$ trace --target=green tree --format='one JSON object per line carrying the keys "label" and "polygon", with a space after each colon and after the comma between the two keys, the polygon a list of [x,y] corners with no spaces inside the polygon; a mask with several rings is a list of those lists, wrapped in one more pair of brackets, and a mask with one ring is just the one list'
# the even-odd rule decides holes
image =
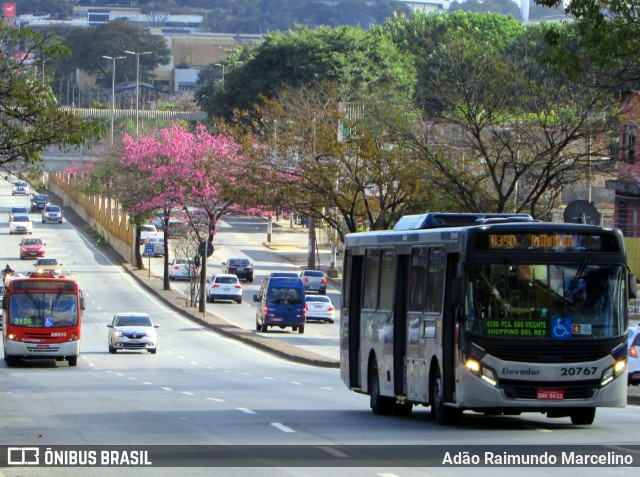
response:
{"label": "green tree", "polygon": [[482,1],[478,0],[468,0],[464,2],[453,1],[450,6],[449,11],[452,12],[460,11],[472,13],[494,13],[511,16],[515,19],[521,20],[520,8],[518,4],[511,0],[486,0]]}
{"label": "green tree", "polygon": [[417,71],[417,82],[415,102],[420,109],[438,108],[439,98],[430,91],[429,79],[438,74],[437,68],[431,60],[433,54],[443,47],[450,36],[460,35],[490,50],[502,51],[523,34],[523,26],[512,18],[496,14],[472,14],[464,12],[457,12],[449,14],[431,15],[418,12],[411,17],[396,17],[392,20],[388,20],[383,26],[373,29],[383,35],[388,35],[397,47],[409,54],[413,60]]}
{"label": "green tree", "polygon": [[349,101],[349,95],[356,91],[365,91],[382,88],[398,91],[413,92],[414,71],[411,60],[407,54],[403,54],[388,38],[353,27],[339,27],[334,29],[322,27],[313,30],[302,27],[287,33],[273,33],[266,36],[264,41],[254,49],[239,67],[225,73],[225,90],[219,90],[214,83],[207,84],[197,92],[198,103],[211,117],[220,116],[230,117],[234,109],[249,110],[256,104],[260,104],[262,97],[273,97],[285,86],[296,87],[323,81],[335,82],[340,85],[341,93],[345,101]]}
{"label": "green tree", "polygon": [[6,171],[19,165],[26,168],[38,167],[42,160],[41,152],[50,145],[68,146],[81,145],[98,134],[99,128],[95,121],[87,120],[68,112],[60,110],[55,97],[45,77],[36,67],[69,52],[58,45],[48,45],[46,38],[34,30],[9,28],[0,26],[0,69],[0,167]]}
{"label": "green tree", "polygon": [[[556,65],[561,66],[566,74],[575,81],[581,81],[597,87],[608,87],[615,90],[636,89],[640,86],[640,52],[638,45],[640,34],[640,17],[637,3],[624,0],[604,0],[596,2],[588,0],[573,0],[566,5],[566,12],[577,19],[568,29],[550,31],[546,39],[554,48],[552,59]],[[536,0],[536,4],[549,7],[562,8],[563,3],[558,0]]]}
{"label": "green tree", "polygon": [[124,54],[126,50],[136,52],[151,52],[151,54],[140,56],[140,81],[148,81],[151,77],[154,69],[161,64],[168,64],[170,60],[170,53],[165,41],[161,36],[149,33],[141,28],[126,22],[118,20],[94,27],[72,28],[59,31],[62,40],[73,52],[72,58],[63,65],[63,71],[73,71],[80,69],[91,75],[96,76],[105,85],[111,86],[112,70],[112,62],[103,58],[103,56],[115,57],[120,56],[127,56],[126,60],[118,61],[116,68],[116,81],[136,81],[136,57]]}

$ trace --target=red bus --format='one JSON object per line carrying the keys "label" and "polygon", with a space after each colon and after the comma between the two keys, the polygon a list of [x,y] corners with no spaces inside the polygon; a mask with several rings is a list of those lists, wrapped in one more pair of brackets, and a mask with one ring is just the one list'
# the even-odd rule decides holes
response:
{"label": "red bus", "polygon": [[3,333],[4,359],[8,366],[12,366],[22,359],[54,359],[58,361],[67,360],[70,366],[76,366],[78,357],[81,332],[81,319],[84,308],[84,300],[78,284],[75,280],[63,277],[56,277],[48,273],[33,273],[27,278],[14,278],[8,283],[2,305],[3,311]]}

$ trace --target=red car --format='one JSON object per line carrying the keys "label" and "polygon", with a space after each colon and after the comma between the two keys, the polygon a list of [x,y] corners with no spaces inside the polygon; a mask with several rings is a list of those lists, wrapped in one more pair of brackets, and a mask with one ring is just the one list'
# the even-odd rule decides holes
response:
{"label": "red car", "polygon": [[44,257],[45,255],[46,247],[45,249],[46,243],[40,238],[24,238],[20,243],[20,259]]}

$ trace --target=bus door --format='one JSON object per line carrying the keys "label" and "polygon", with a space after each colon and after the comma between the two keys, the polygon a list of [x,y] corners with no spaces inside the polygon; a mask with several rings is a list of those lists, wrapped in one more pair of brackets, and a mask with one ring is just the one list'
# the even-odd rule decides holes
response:
{"label": "bus door", "polygon": [[[347,348],[349,353],[348,361],[349,365],[349,384],[350,388],[361,388],[360,368],[361,336],[361,300],[364,259],[364,255],[352,255],[349,250],[345,258],[345,264],[351,270],[343,275],[349,277],[349,282],[344,284],[345,289],[343,296],[347,302],[343,305],[347,310],[348,342]],[[341,326],[345,326],[344,322]]]}
{"label": "bus door", "polygon": [[407,380],[406,376],[407,370],[406,362],[407,354],[407,302],[408,288],[410,255],[398,255],[396,269],[395,289],[393,309],[394,334],[393,339],[394,395],[398,395],[407,396],[407,391],[406,386]]}
{"label": "bus door", "polygon": [[[446,286],[444,296],[444,305],[442,309],[443,322],[442,325],[442,365],[444,393],[444,398],[445,402],[454,402],[455,391],[456,383],[455,379],[456,373],[456,355],[458,347],[456,326],[457,326],[455,305],[459,298],[454,295],[458,287],[450,286]],[[455,282],[459,259],[459,254],[455,253],[451,253],[446,256],[446,278],[445,283],[450,285]]]}

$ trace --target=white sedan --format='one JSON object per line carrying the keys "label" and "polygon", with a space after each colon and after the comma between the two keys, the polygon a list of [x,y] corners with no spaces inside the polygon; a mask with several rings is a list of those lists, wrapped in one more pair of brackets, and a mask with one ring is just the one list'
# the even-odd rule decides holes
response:
{"label": "white sedan", "polygon": [[109,328],[108,337],[108,348],[110,353],[115,353],[119,350],[129,349],[132,350],[145,350],[153,354],[157,352],[157,336],[156,329],[159,325],[153,323],[149,315],[145,313],[129,312],[122,312],[115,315],[111,323],[106,326]]}
{"label": "white sedan", "polygon": [[209,287],[207,299],[208,302],[212,303],[216,300],[232,300],[239,304],[242,303],[242,287],[237,276],[233,274],[217,274],[211,279],[207,280]]}
{"label": "white sedan", "polygon": [[33,228],[32,222],[29,216],[24,214],[13,216],[11,221],[9,227],[10,234],[32,234]]}
{"label": "white sedan", "polygon": [[307,309],[306,320],[315,320],[326,321],[330,323],[334,323],[334,307],[329,297],[322,295],[305,295],[305,302]]}

